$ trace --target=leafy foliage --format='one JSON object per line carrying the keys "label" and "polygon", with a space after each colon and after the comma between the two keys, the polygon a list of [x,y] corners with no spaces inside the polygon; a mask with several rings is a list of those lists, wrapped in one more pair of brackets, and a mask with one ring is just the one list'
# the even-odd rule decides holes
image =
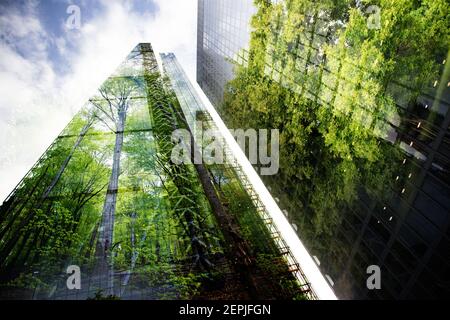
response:
{"label": "leafy foliage", "polygon": [[[310,247],[322,251],[327,256],[340,249],[320,247],[334,238],[343,216],[356,209],[356,202],[363,193],[385,202],[393,193],[386,186],[397,176],[403,176],[407,169],[402,163],[404,152],[400,146],[400,140],[395,140],[395,128],[400,126],[405,108],[414,106],[420,93],[426,90],[439,71],[439,62],[447,55],[450,24],[447,1],[361,1],[313,1],[303,0],[274,2],[257,0],[258,11],[253,18],[248,64],[235,67],[236,76],[228,85],[220,111],[230,128],[280,128],[280,171],[277,177],[263,177],[286,208]],[[369,4],[381,7],[381,29],[369,29],[364,11]]]}

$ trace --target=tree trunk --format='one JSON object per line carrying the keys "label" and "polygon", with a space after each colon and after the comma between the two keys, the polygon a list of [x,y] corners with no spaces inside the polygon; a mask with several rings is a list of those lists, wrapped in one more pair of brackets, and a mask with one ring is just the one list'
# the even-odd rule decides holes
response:
{"label": "tree trunk", "polygon": [[[15,278],[22,270],[24,265],[20,266],[16,266],[15,264],[26,243],[32,234],[28,233],[23,236],[21,243],[15,253],[13,257],[6,264],[6,261],[2,261],[2,265],[0,267],[0,278],[2,282],[6,282],[7,281]],[[31,246],[27,249],[30,250]]]}
{"label": "tree trunk", "polygon": [[[30,254],[33,252],[38,250],[37,246],[36,246],[38,241],[41,237],[45,235],[45,229],[41,227],[36,233],[34,236],[34,238],[31,242],[31,243],[28,247],[26,252],[21,260],[18,265],[15,260],[11,265],[12,267],[17,269],[19,271],[24,268],[25,264],[29,261],[28,265],[32,267],[34,259],[29,260]],[[23,242],[23,246],[26,246],[25,245],[28,240]],[[23,247],[17,251],[21,252],[23,249]],[[17,260],[18,256],[16,256]],[[17,276],[19,273],[18,271]]]}
{"label": "tree trunk", "polygon": [[91,126],[92,122],[89,118],[88,121],[84,126],[82,130],[78,136],[77,140],[71,150],[68,156],[67,156],[62,164],[59,169],[56,175],[44,193],[42,197],[42,199],[46,199],[49,195],[60,179],[68,164],[76,150],[78,148],[87,132]]}
{"label": "tree trunk", "polygon": [[113,158],[112,170],[102,213],[102,220],[99,232],[99,236],[96,247],[96,257],[97,261],[96,266],[96,276],[103,277],[105,274],[107,278],[107,288],[108,295],[114,295],[114,291],[113,276],[114,276],[112,256],[110,250],[113,244],[113,238],[115,211],[116,207],[118,188],[118,183],[120,172],[120,159],[122,150],[124,135],[124,130],[126,118],[126,111],[118,111],[118,117],[115,144]]}
{"label": "tree trunk", "polygon": [[239,273],[242,280],[246,284],[250,294],[253,299],[259,299],[264,296],[261,295],[259,287],[255,278],[256,267],[252,251],[245,239],[241,236],[239,228],[233,217],[227,212],[217,194],[213,184],[212,179],[203,163],[195,164],[194,159],[201,159],[201,155],[195,153],[199,152],[196,146],[193,133],[189,129],[191,140],[191,160],[194,165],[200,180],[203,189],[214,214],[218,222],[226,241],[231,246],[225,249],[230,260],[235,263],[234,268]]}
{"label": "tree trunk", "polygon": [[91,257],[92,252],[92,248],[94,247],[97,234],[99,228],[100,222],[98,222],[94,228],[91,234],[91,235],[88,247],[85,254],[85,260],[88,261]]}
{"label": "tree trunk", "polygon": [[[130,279],[133,271],[135,267],[138,256],[138,253],[136,249],[136,242],[135,237],[136,239],[134,227],[136,218],[136,214],[134,211],[132,214],[131,233],[130,237],[131,247],[132,254],[131,255],[130,268],[126,274],[122,282],[122,285],[121,296],[123,295],[127,285],[128,285]],[[145,233],[143,239],[144,240],[145,238]]]}

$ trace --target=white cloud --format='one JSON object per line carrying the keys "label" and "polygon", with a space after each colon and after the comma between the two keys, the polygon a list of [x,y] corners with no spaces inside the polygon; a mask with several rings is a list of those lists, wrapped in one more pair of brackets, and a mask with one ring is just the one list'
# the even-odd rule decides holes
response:
{"label": "white cloud", "polygon": [[[121,62],[131,49],[139,42],[151,42],[155,50],[161,52],[171,51],[175,53],[191,78],[195,78],[196,26],[196,0],[157,0],[158,12],[132,12],[132,3],[128,1],[115,1],[101,0],[105,9],[87,23],[81,25],[81,29],[53,37],[44,29],[36,13],[36,4],[29,5],[26,16],[20,16],[18,12],[12,11],[0,16],[0,34],[2,38],[0,45],[0,201],[5,198],[63,128],[74,114]],[[58,74],[48,52],[50,43],[55,46],[64,59],[68,72],[63,75]],[[27,51],[25,58],[19,52]]]}

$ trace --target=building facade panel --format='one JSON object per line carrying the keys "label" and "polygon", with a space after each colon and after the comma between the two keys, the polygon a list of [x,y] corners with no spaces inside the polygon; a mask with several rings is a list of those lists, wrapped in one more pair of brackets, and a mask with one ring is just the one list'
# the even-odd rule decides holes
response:
{"label": "building facade panel", "polygon": [[218,106],[222,100],[225,84],[233,78],[233,72],[234,64],[243,62],[246,57],[246,51],[250,37],[250,21],[251,17],[256,11],[251,0],[231,0],[227,1],[213,0],[198,0],[198,7],[197,57],[197,82],[214,105]]}

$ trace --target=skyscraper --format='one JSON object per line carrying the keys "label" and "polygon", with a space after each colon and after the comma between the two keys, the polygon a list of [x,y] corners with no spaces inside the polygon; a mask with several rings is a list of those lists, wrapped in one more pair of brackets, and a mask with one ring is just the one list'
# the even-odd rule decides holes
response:
{"label": "skyscraper", "polygon": [[[314,292],[296,264],[289,260],[289,251],[282,251],[252,198],[249,187],[244,184],[235,167],[219,163],[207,164],[192,161],[196,151],[192,148],[185,149],[189,161],[176,162],[172,152],[178,144],[199,143],[190,130],[192,117],[205,120],[209,118],[197,100],[189,98],[189,85],[173,55],[162,56],[166,72],[162,74],[150,44],[142,43],[135,47],[125,60],[67,126],[11,193],[0,207],[0,298],[5,299],[241,299],[253,298],[268,299],[315,298]],[[179,130],[190,133],[187,141],[181,141],[172,135]],[[214,125],[209,119],[206,124]]]}
{"label": "skyscraper", "polygon": [[[298,235],[304,242],[340,298],[438,298],[450,295],[450,285],[447,273],[450,267],[450,241],[448,235],[450,218],[449,143],[450,100],[449,83],[449,52],[446,29],[448,21],[437,8],[449,8],[444,2],[436,1],[436,8],[422,4],[399,4],[393,7],[382,1],[379,7],[366,7],[359,3],[340,6],[306,1],[256,1],[256,7],[245,12],[256,12],[253,34],[247,29],[251,19],[244,13],[244,20],[229,19],[225,8],[230,1],[199,1],[198,52],[198,83],[214,103],[229,127],[281,128],[280,174],[263,178],[282,208],[298,228]],[[237,64],[243,66],[233,75],[219,71],[232,66],[225,58],[239,52],[234,46],[231,54],[219,54],[237,29],[254,42],[238,45],[248,51]],[[381,288],[368,288],[367,281],[374,267],[381,270]],[[394,33],[386,21],[391,21],[389,14],[401,11],[402,22],[396,21]],[[223,79],[233,80],[229,92],[224,91]],[[218,21],[230,21],[226,29],[219,27]],[[420,19],[415,14],[422,11],[434,16],[421,15]],[[419,34],[429,34],[428,39],[420,39]],[[412,46],[403,47],[405,40]],[[208,56],[220,57],[215,60]]]}
{"label": "skyscraper", "polygon": [[212,103],[216,106],[221,103],[224,91],[224,87],[227,82],[233,78],[233,67],[234,63],[238,63],[243,64],[247,59],[250,36],[250,21],[251,17],[256,11],[252,0],[231,0],[227,1],[215,0],[198,0],[198,7],[197,57],[197,81]]}

